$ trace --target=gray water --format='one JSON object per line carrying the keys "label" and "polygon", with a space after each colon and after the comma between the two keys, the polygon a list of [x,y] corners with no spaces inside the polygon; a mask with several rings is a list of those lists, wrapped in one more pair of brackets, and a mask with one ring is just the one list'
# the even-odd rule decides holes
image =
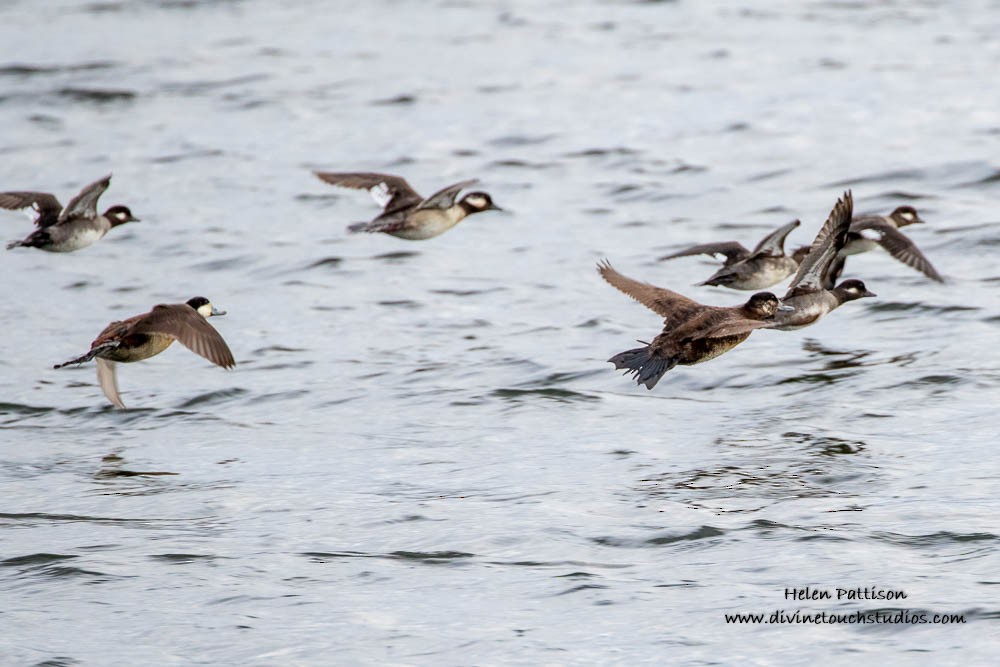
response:
{"label": "gray water", "polygon": [[[1000,649],[1000,478],[996,464],[1000,218],[1000,6],[995,2],[338,2],[4,1],[0,3],[0,189],[43,189],[65,200],[108,171],[115,177],[101,204],[127,203],[142,220],[75,254],[4,251],[0,381],[0,663],[12,665],[722,665],[993,664]],[[654,258],[690,243],[729,239],[749,244],[795,216],[803,220],[788,244],[807,243],[847,187],[858,210],[885,213],[903,202],[916,206],[927,223],[906,230],[948,281],[938,285],[879,251],[849,259],[847,270],[880,296],[846,305],[813,327],[795,332],[764,331],[710,364],[674,369],[651,393],[614,372],[604,359],[658,333],[661,320],[599,280],[593,266],[605,256],[622,272],[718,305],[736,304],[747,294],[693,285],[715,269],[706,257],[659,263]],[[127,412],[111,408],[97,386],[93,365],[52,371],[51,365],[82,354],[107,322],[205,294],[230,315],[213,321],[239,360],[230,373],[177,346],[149,361],[118,369]],[[474,176],[508,213],[478,215],[430,242],[344,233],[344,226],[377,213],[365,192],[335,189],[313,178],[311,168],[401,173],[422,193]],[[724,614],[784,612],[961,614],[957,623],[736,624]],[[903,590],[903,600],[786,600],[785,588]],[[0,212],[4,241],[24,237],[31,224],[17,212]]]}

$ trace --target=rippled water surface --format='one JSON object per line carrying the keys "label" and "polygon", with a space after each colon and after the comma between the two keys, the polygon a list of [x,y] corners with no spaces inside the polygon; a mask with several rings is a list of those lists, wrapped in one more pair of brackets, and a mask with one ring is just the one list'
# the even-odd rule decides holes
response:
{"label": "rippled water surface", "polygon": [[[65,202],[84,184],[114,172],[102,204],[126,203],[142,220],[75,254],[4,251],[0,380],[0,656],[10,665],[470,665],[991,664],[1000,650],[1000,479],[996,463],[1000,217],[1000,6],[995,2],[333,2],[17,1],[0,1],[0,190],[51,190]],[[769,230],[799,217],[790,245],[809,242],[837,197],[849,187],[860,211],[886,212],[905,202],[928,222],[906,230],[948,281],[937,284],[878,251],[849,259],[847,271],[876,293],[799,332],[764,331],[710,364],[673,369],[651,393],[613,372],[604,359],[658,333],[661,320],[599,280],[593,265],[606,256],[624,273],[722,306],[747,295],[694,284],[715,270],[707,257],[656,262],[664,253],[710,239],[754,243]],[[118,371],[127,411],[114,410],[100,393],[92,365],[53,371],[52,365],[82,353],[107,322],[197,295],[206,295],[230,314],[215,321],[239,364],[228,373],[179,347]],[[366,192],[334,189],[311,176],[311,169],[384,171],[404,175],[421,193],[474,176],[502,207],[426,243],[344,233],[345,225],[375,215]],[[730,624],[724,614],[777,612],[963,614],[956,624]],[[904,600],[790,600],[785,588],[904,590]],[[17,212],[0,212],[4,241],[25,236],[31,225]]]}

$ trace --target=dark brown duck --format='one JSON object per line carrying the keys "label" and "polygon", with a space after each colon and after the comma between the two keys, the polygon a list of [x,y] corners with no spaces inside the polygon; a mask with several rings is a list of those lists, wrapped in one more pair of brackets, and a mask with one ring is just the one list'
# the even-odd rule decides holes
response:
{"label": "dark brown duck", "polygon": [[195,297],[183,304],[159,304],[147,313],[109,324],[92,343],[90,351],[84,355],[58,365],[53,368],[83,363],[96,358],[99,383],[107,398],[118,408],[125,408],[118,391],[115,367],[116,362],[129,363],[144,360],[161,353],[176,340],[192,351],[219,366],[230,369],[236,365],[233,356],[222,336],[206,321],[208,317],[225,315],[224,311],[218,310],[205,297]]}
{"label": "dark brown duck", "polygon": [[743,305],[730,307],[718,307],[701,304],[673,291],[628,278],[614,270],[608,262],[604,261],[598,265],[599,274],[610,284],[663,317],[663,332],[643,347],[628,350],[612,357],[609,362],[635,376],[637,383],[652,389],[664,374],[677,365],[692,365],[713,359],[730,350],[747,339],[754,329],[765,327],[781,306],[777,297],[768,291],[755,294]]}

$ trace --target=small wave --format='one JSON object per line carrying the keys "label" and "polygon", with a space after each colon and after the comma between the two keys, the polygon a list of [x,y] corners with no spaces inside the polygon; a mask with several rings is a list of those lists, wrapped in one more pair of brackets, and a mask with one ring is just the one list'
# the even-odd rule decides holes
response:
{"label": "small wave", "polygon": [[412,561],[416,561],[427,564],[442,564],[464,559],[476,557],[476,554],[458,551],[438,551],[430,552],[408,551],[393,551],[386,556],[388,557],[403,560]]}
{"label": "small wave", "polygon": [[185,401],[176,407],[179,410],[183,410],[197,406],[225,402],[229,400],[243,395],[249,393],[248,390],[237,387],[227,389],[214,391],[201,394]]}
{"label": "small wave", "polygon": [[627,548],[645,548],[685,542],[697,541],[719,537],[725,535],[725,531],[709,525],[703,525],[687,533],[673,533],[650,538],[622,538],[610,536],[602,536],[589,539],[594,543],[603,546]]}
{"label": "small wave", "polygon": [[19,567],[35,565],[46,565],[50,563],[63,561],[79,557],[75,555],[54,554],[52,553],[42,552],[23,556],[8,558],[0,561],[0,567]]}
{"label": "small wave", "polygon": [[67,87],[56,90],[56,95],[78,102],[87,102],[99,104],[103,104],[126,101],[130,101],[138,96],[136,92],[129,90],[120,89],[116,90],[110,89],[88,89],[72,87]]}
{"label": "small wave", "polygon": [[936,546],[943,546],[973,542],[1000,542],[1000,536],[987,532],[981,532],[959,533],[951,531],[941,531],[919,535],[909,535],[893,532],[884,531],[872,533],[871,538],[876,541],[911,547],[924,548]]}
{"label": "small wave", "polygon": [[371,259],[387,261],[391,263],[410,258],[419,256],[421,254],[416,251],[395,251],[397,252],[392,252],[373,255]]}
{"label": "small wave", "polygon": [[406,308],[409,309],[415,309],[422,308],[423,304],[415,301],[403,299],[405,300],[388,300],[375,302],[380,306]]}
{"label": "small wave", "polygon": [[109,478],[126,477],[149,476],[169,476],[178,475],[181,473],[162,471],[136,471],[121,469],[108,469],[99,471],[95,475],[96,478]]}
{"label": "small wave", "polygon": [[976,311],[983,310],[979,307],[973,306],[951,305],[941,306],[917,302],[874,301],[874,302],[866,305],[869,310],[878,313],[910,312],[947,314],[950,313]]}
{"label": "small wave", "polygon": [[904,169],[900,170],[892,170],[864,176],[855,177],[826,184],[824,187],[835,188],[856,187],[863,184],[870,183],[876,183],[884,181],[912,180],[921,181],[925,179],[927,175],[924,171],[917,169]]}
{"label": "small wave", "polygon": [[507,388],[492,391],[490,395],[513,402],[520,402],[537,397],[548,399],[563,403],[568,403],[582,401],[601,401],[600,397],[570,390],[553,388],[521,389]]}
{"label": "small wave", "polygon": [[224,151],[217,149],[201,149],[182,153],[177,153],[149,158],[149,163],[160,164],[166,164],[180,162],[185,160],[212,157],[217,157],[225,155]]}
{"label": "small wave", "polygon": [[581,584],[554,594],[553,596],[557,597],[571,594],[588,590],[604,590],[609,588],[609,586],[601,584]]}
{"label": "small wave", "polygon": [[489,141],[489,145],[501,147],[514,147],[540,145],[548,142],[559,136],[555,134],[547,134],[545,135],[537,135],[533,136],[527,135],[509,135],[496,138]]}
{"label": "small wave", "polygon": [[463,297],[505,291],[506,288],[498,286],[498,287],[479,289],[462,290],[454,289],[438,289],[430,290],[431,293]]}
{"label": "small wave", "polygon": [[516,168],[538,170],[543,170],[558,167],[558,163],[550,162],[529,162],[524,160],[514,159],[503,159],[493,161],[489,163],[488,167],[497,168]]}
{"label": "small wave", "polygon": [[184,564],[196,562],[216,560],[217,556],[205,554],[171,553],[165,553],[163,554],[152,554],[147,557],[152,560],[171,563]]}
{"label": "small wave", "polygon": [[372,101],[371,104],[375,106],[413,105],[418,101],[417,95],[405,94],[401,94],[396,96],[387,98],[379,99]]}
{"label": "small wave", "polygon": [[307,266],[306,269],[311,269],[321,267],[335,267],[340,265],[345,260],[341,257],[335,256],[331,256],[318,260],[317,260]]}
{"label": "small wave", "polygon": [[611,148],[593,148],[564,154],[563,157],[571,159],[584,158],[595,158],[614,157],[633,156],[641,154],[641,151],[636,150],[625,147],[613,147]]}
{"label": "small wave", "polygon": [[13,64],[0,66],[0,76],[28,76],[50,74],[68,72],[74,72],[103,69],[109,69],[117,66],[117,63],[110,61],[93,61],[93,62],[70,65],[57,65],[53,66],[24,64]]}

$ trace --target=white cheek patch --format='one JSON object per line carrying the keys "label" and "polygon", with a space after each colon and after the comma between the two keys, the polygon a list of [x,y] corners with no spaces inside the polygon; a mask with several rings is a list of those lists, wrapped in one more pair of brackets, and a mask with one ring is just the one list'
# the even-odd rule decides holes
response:
{"label": "white cheek patch", "polygon": [[212,307],[211,303],[206,303],[201,306],[197,309],[200,315],[206,318],[210,318],[212,311]]}
{"label": "white cheek patch", "polygon": [[125,213],[121,212],[120,212],[116,214],[117,219],[122,221],[126,220],[127,217]]}
{"label": "white cheek patch", "polygon": [[903,212],[901,215],[902,218],[908,221],[910,221],[914,220],[914,216],[912,213],[908,212]]}
{"label": "white cheek patch", "polygon": [[387,184],[382,182],[369,189],[369,192],[378,206],[383,207],[387,205],[392,198],[392,194]]}

